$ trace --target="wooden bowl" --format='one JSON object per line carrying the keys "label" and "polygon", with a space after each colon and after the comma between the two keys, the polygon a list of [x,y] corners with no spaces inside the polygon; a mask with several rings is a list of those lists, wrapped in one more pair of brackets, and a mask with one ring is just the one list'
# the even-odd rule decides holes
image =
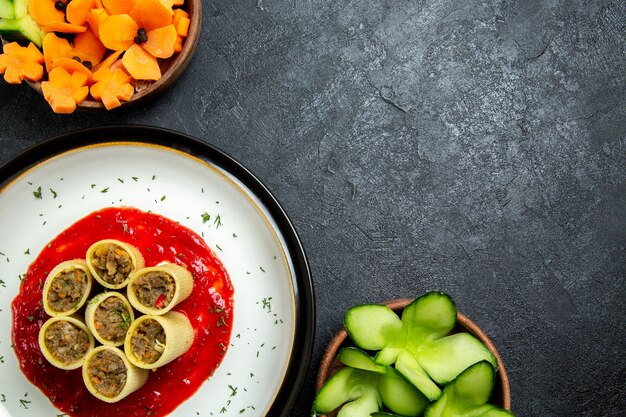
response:
{"label": "wooden bowl", "polygon": [[[507,374],[504,364],[494,345],[484,332],[473,322],[467,317],[461,313],[457,313],[457,324],[451,333],[469,332],[481,340],[494,355],[498,363],[498,369],[496,376],[495,384],[491,399],[491,402],[509,411],[511,404],[509,380]],[[354,346],[345,329],[343,327],[333,338],[329,344],[323,357],[320,364],[316,381],[316,392],[318,392],[324,384],[326,380],[340,370],[344,365],[338,360],[337,355],[340,350],[345,347]],[[414,299],[399,299],[388,301],[383,303],[393,310],[398,313]],[[336,412],[329,415],[336,416]]]}
{"label": "wooden bowl", "polygon": [[[167,59],[159,59],[162,76],[157,82],[138,82],[135,88],[135,93],[128,102],[122,102],[122,107],[143,102],[161,93],[177,80],[184,71],[190,62],[196,47],[200,32],[202,17],[202,0],[185,0],[185,4],[182,8],[190,14],[190,24],[188,34],[183,43],[182,50],[171,57]],[[105,109],[103,103],[89,97],[76,107],[85,111]],[[41,85],[41,81],[34,82],[25,80],[27,84],[43,96]],[[2,44],[8,43],[3,39]]]}

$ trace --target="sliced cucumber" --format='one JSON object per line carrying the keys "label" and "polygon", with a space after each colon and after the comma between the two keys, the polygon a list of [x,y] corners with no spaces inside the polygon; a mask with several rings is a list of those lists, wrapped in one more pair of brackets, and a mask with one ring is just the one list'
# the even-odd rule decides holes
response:
{"label": "sliced cucumber", "polygon": [[24,15],[26,16],[16,19],[0,19],[0,35],[8,40],[15,41],[31,41],[40,48],[43,38],[43,32],[30,15]]}
{"label": "sliced cucumber", "polygon": [[487,403],[493,387],[495,376],[495,370],[489,362],[485,361],[481,361],[471,366],[460,374],[455,380],[446,385],[440,398],[429,406],[426,410],[425,417],[509,417],[513,414]]}
{"label": "sliced cucumber", "polygon": [[14,14],[16,19],[22,18],[28,14],[28,6],[29,0],[13,0],[14,8]]}
{"label": "sliced cucumber", "polygon": [[472,335],[468,333],[459,333],[453,335],[444,337],[428,343],[417,352],[415,356],[418,362],[434,381],[441,385],[444,385],[456,378],[459,374],[473,364],[484,360],[489,362],[497,370],[497,360],[493,354],[482,342]]}
{"label": "sliced cucumber", "polygon": [[396,369],[402,374],[420,391],[431,401],[436,400],[441,394],[441,389],[434,383],[430,377],[411,354],[405,351],[400,354],[396,363]]}
{"label": "sliced cucumber", "polygon": [[338,358],[343,364],[354,368],[382,374],[386,373],[386,367],[375,363],[374,359],[361,349],[352,347],[346,347],[341,350],[338,355]]}
{"label": "sliced cucumber", "polygon": [[407,348],[415,352],[423,343],[444,337],[453,329],[456,323],[457,311],[456,307],[452,299],[446,294],[439,292],[430,292],[418,298],[405,307],[402,314],[404,345]]}
{"label": "sliced cucumber", "polygon": [[14,19],[15,17],[15,7],[13,1],[14,0],[0,0],[0,18],[3,19]]}
{"label": "sliced cucumber", "polygon": [[383,305],[378,305],[368,304],[366,305],[361,305],[350,308],[345,315],[344,322],[346,329],[350,336],[357,346],[367,350],[379,350],[395,341],[403,326],[401,321],[395,312],[388,307]]}
{"label": "sliced cucumber", "polygon": [[342,407],[337,416],[338,417],[369,417],[372,412],[380,411],[381,407],[381,400],[376,389],[372,387],[364,391],[362,396],[358,399],[347,404]]}
{"label": "sliced cucumber", "polygon": [[429,402],[427,398],[412,384],[404,378],[401,374],[390,367],[387,366],[385,375],[379,378],[378,389],[380,395],[383,403],[392,413],[396,413],[402,416],[418,416],[422,414]]}
{"label": "sliced cucumber", "polygon": [[344,367],[327,381],[318,394],[313,404],[312,411],[313,415],[329,413],[347,402],[353,401],[361,397],[367,386],[375,386],[376,380],[373,374],[348,367]]}

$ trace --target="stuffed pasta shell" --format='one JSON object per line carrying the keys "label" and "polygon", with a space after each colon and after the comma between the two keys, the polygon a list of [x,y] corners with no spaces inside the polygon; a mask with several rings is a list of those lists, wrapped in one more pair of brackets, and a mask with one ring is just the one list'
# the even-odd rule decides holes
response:
{"label": "stuffed pasta shell", "polygon": [[94,338],[85,324],[76,316],[61,316],[48,319],[43,325],[40,330],[38,338],[39,346],[45,358],[54,366],[61,369],[68,370],[76,369],[82,366],[84,360],[89,351],[93,350],[95,343]]}
{"label": "stuffed pasta shell", "polygon": [[75,259],[62,262],[52,269],[46,279],[42,290],[44,311],[51,316],[68,316],[73,314],[77,311],[84,305],[90,294],[92,286],[92,277],[88,267],[84,260],[80,259]]}
{"label": "stuffed pasta shell", "polygon": [[190,272],[186,269],[178,265],[171,263],[166,263],[152,267],[144,268],[135,272],[131,278],[127,290],[127,295],[130,302],[133,307],[144,314],[157,315],[165,314],[178,304],[184,300],[191,294],[193,287],[193,278]]}
{"label": "stuffed pasta shell", "polygon": [[176,359],[187,351],[192,345],[194,338],[194,331],[189,320],[184,314],[173,311],[161,316],[153,316],[147,315],[141,316],[134,321],[129,330],[125,340],[124,349],[130,362],[141,368],[148,369],[154,369],[162,366]]}
{"label": "stuffed pasta shell", "polygon": [[93,335],[98,341],[104,345],[115,346],[120,346],[124,344],[126,334],[134,318],[134,313],[130,304],[124,295],[118,292],[113,291],[109,291],[97,295],[88,302],[85,312],[85,316],[86,324]]}
{"label": "stuffed pasta shell", "polygon": [[144,258],[137,248],[127,243],[111,239],[105,239],[95,243],[88,248],[86,255],[86,261],[90,271],[95,279],[102,285],[109,289],[120,289],[127,285],[131,275],[136,271],[144,267]]}

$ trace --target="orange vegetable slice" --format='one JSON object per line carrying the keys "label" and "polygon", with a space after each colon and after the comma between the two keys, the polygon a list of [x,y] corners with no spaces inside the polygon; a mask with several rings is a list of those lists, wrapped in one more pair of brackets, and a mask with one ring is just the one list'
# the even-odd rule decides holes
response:
{"label": "orange vegetable slice", "polygon": [[74,33],[81,33],[86,31],[87,27],[64,22],[50,22],[43,26],[45,32],[51,32]]}
{"label": "orange vegetable slice", "polygon": [[184,0],[160,0],[167,8],[171,9],[175,6],[181,6],[184,4]]}
{"label": "orange vegetable slice", "polygon": [[111,54],[100,63],[91,69],[94,76],[95,77],[97,72],[102,69],[106,69],[108,70],[116,61],[123,52],[124,51],[116,51]]}
{"label": "orange vegetable slice", "polygon": [[54,22],[65,22],[65,14],[63,11],[55,9],[55,2],[51,0],[28,0],[28,12],[38,25],[44,27]]}
{"label": "orange vegetable slice", "polygon": [[89,89],[86,85],[88,77],[82,72],[75,72],[71,74],[64,68],[58,67],[53,69],[49,74],[49,81],[42,82],[42,88],[44,97],[48,102],[55,113],[60,113],[64,114],[71,113],[76,109],[77,104],[80,104],[88,95]]}
{"label": "orange vegetable slice", "polygon": [[66,19],[69,23],[82,26],[87,23],[87,17],[89,14],[90,10],[96,7],[96,0],[72,0],[67,4],[66,11]]}
{"label": "orange vegetable slice", "polygon": [[178,34],[176,42],[174,46],[174,52],[177,53],[181,52],[182,50],[183,37],[182,37],[179,35]]}
{"label": "orange vegetable slice", "polygon": [[172,21],[176,29],[177,34],[183,37],[187,36],[190,25],[190,21],[189,16],[186,12],[180,9],[175,9]]}
{"label": "orange vegetable slice", "polygon": [[43,55],[35,45],[31,42],[27,47],[23,47],[15,42],[4,45],[4,53],[0,55],[0,74],[3,74],[6,81],[11,84],[20,84],[25,79],[33,81],[39,81],[43,76],[43,65],[44,59]]}
{"label": "orange vegetable slice", "polygon": [[161,78],[161,71],[157,59],[137,44],[133,44],[125,53],[122,59],[124,67],[133,78],[137,80],[157,80]]}
{"label": "orange vegetable slice", "polygon": [[42,46],[46,69],[49,72],[52,68],[52,63],[55,59],[63,57],[72,57],[72,47],[68,41],[55,35],[54,33],[49,33],[44,36]]}
{"label": "orange vegetable slice", "polygon": [[109,15],[104,8],[100,8],[90,9],[87,19],[88,24],[90,28],[96,36],[99,36],[99,29],[100,25]]}
{"label": "orange vegetable slice", "polygon": [[100,23],[99,30],[99,37],[104,46],[115,51],[129,49],[134,43],[134,38],[137,34],[138,26],[130,15],[124,14],[119,15],[109,15],[104,21]]}
{"label": "orange vegetable slice", "polygon": [[106,48],[91,30],[86,30],[88,31],[76,35],[74,42],[74,51],[84,54],[82,55],[84,56],[78,55],[84,61],[88,60],[92,65],[96,65],[101,62],[106,52]]}
{"label": "orange vegetable slice", "polygon": [[170,25],[147,32],[147,42],[143,43],[142,47],[156,58],[170,58],[174,53],[174,48],[178,36],[174,25],[170,23]]}
{"label": "orange vegetable slice", "polygon": [[172,21],[173,12],[165,6],[158,0],[139,0],[130,13],[130,16],[136,21],[139,26],[147,31],[149,31],[169,25]]}
{"label": "orange vegetable slice", "polygon": [[91,95],[96,99],[102,101],[105,107],[108,110],[121,106],[121,100],[128,101],[134,93],[134,88],[130,83],[133,79],[121,68],[116,68],[115,70],[103,69],[96,74],[93,79],[97,81],[90,89]]}
{"label": "orange vegetable slice", "polygon": [[110,15],[129,14],[135,5],[136,0],[101,0],[103,5],[106,10]]}
{"label": "orange vegetable slice", "polygon": [[90,81],[92,78],[92,72],[81,63],[71,58],[62,57],[55,59],[52,63],[52,69],[57,68],[61,68],[65,69],[68,73],[72,74],[75,72],[80,72],[84,73],[87,77],[87,81]]}

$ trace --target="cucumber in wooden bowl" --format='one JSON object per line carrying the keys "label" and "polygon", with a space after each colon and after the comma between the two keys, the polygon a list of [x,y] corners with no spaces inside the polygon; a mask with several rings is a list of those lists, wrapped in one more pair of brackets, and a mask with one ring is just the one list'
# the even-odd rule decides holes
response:
{"label": "cucumber in wooden bowl", "polygon": [[[317,379],[317,395],[311,411],[313,416],[323,415],[344,417],[393,416],[461,417],[466,415],[485,416],[510,416],[510,394],[507,375],[503,364],[493,344],[477,325],[458,312],[452,299],[445,293],[431,292],[415,299],[392,300],[383,304],[365,304],[350,308],[344,318],[344,328],[333,338],[322,360]],[[482,383],[476,386],[480,398],[487,397],[478,407],[462,395],[457,395],[458,388],[466,386],[467,374],[483,376]],[[493,376],[490,381],[485,366],[490,368]],[[482,373],[470,372],[475,367],[481,368]],[[456,404],[454,410],[448,408],[451,403]]]}

